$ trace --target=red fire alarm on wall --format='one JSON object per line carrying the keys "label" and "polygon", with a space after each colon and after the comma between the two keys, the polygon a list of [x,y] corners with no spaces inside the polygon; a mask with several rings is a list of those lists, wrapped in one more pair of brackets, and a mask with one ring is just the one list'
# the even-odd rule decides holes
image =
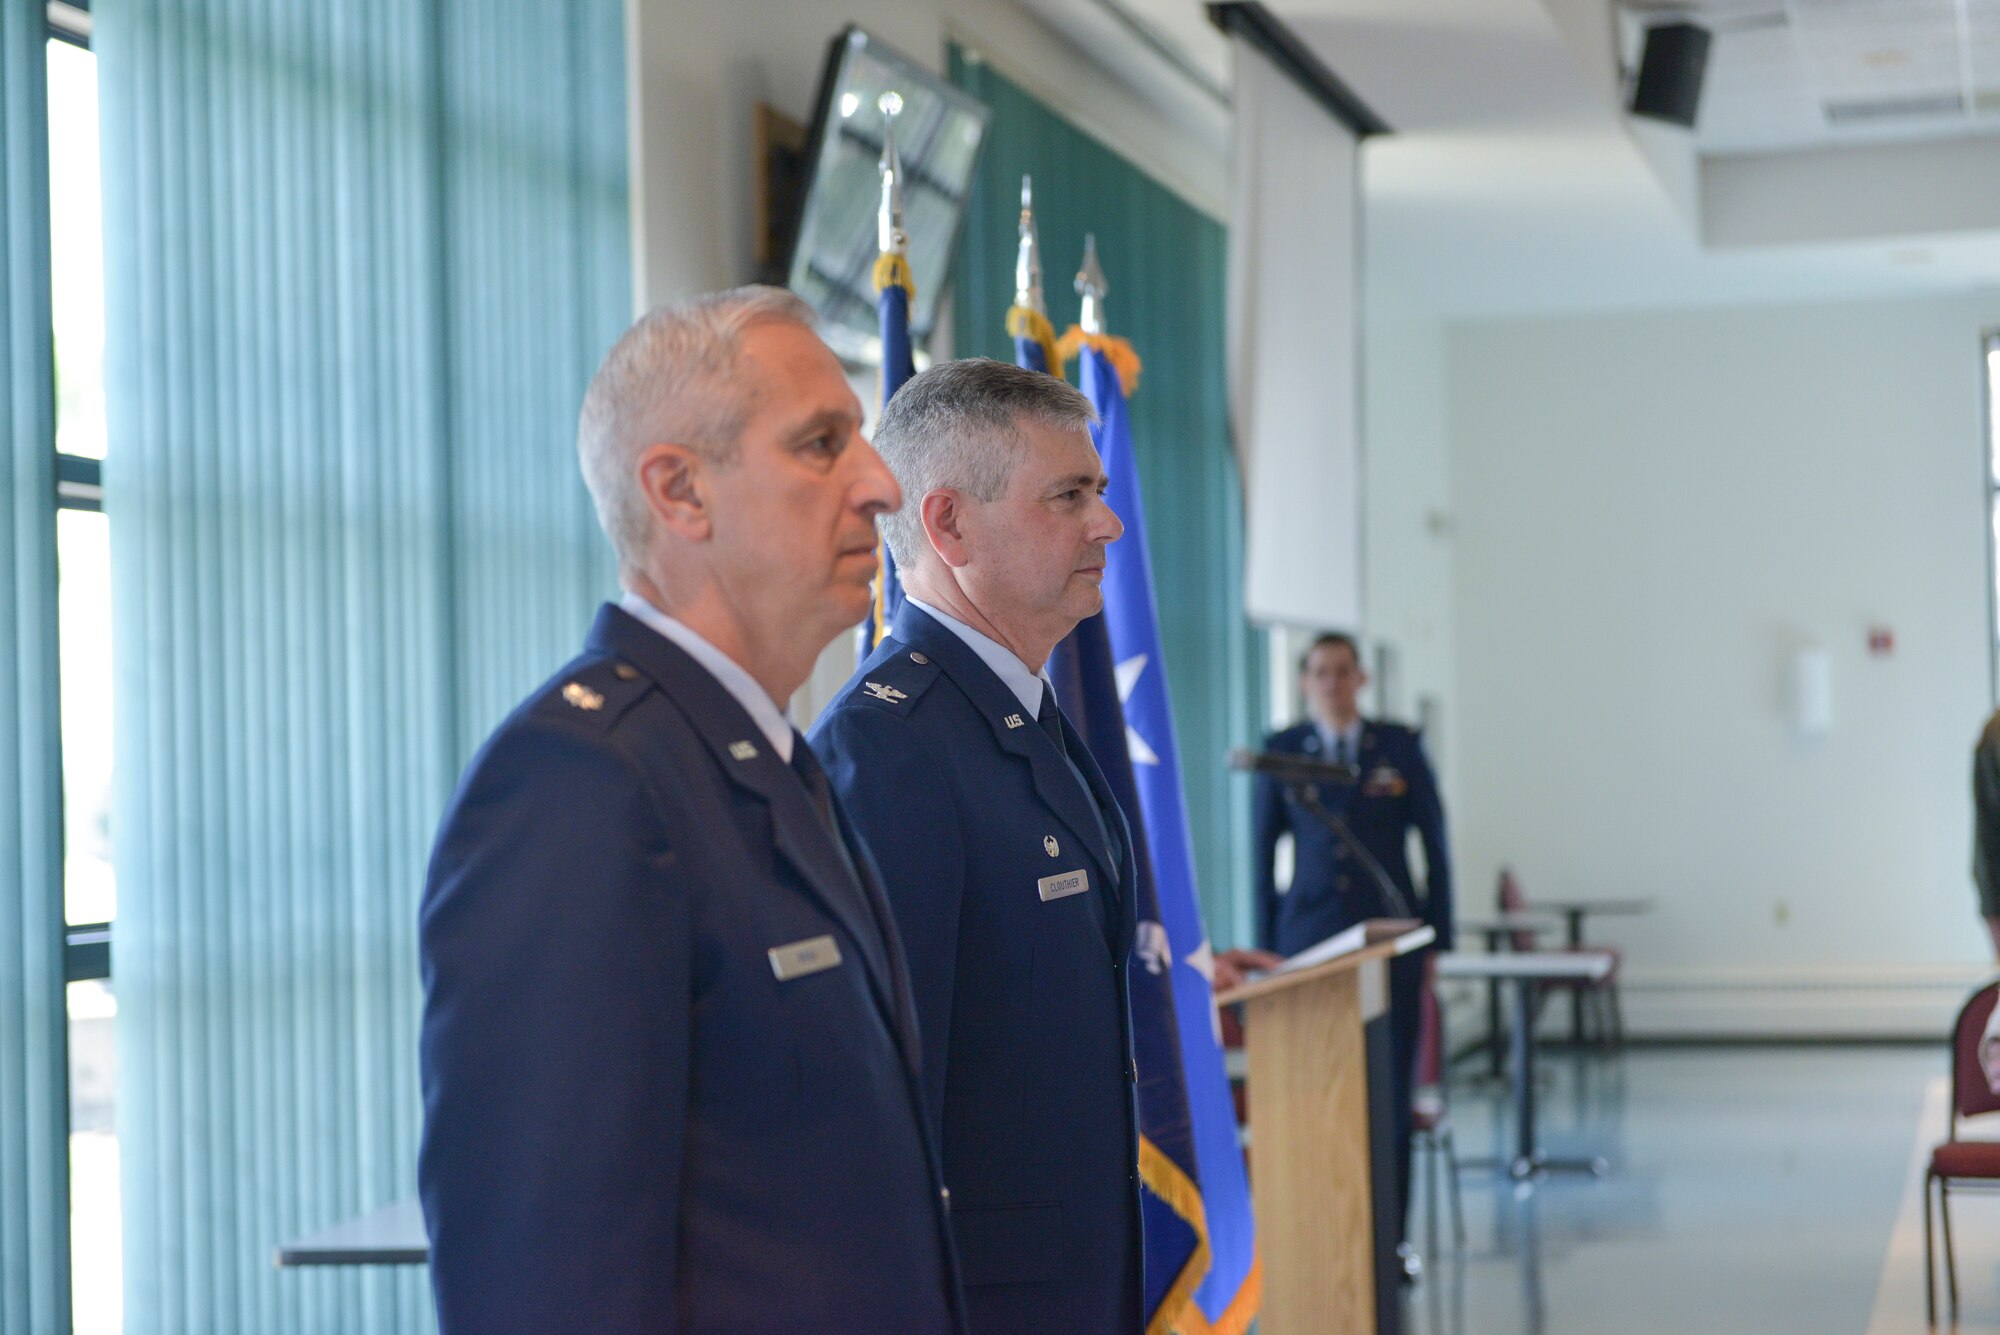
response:
{"label": "red fire alarm on wall", "polygon": [[1872,656],[1887,656],[1894,651],[1894,632],[1887,626],[1874,626],[1868,630],[1868,648]]}

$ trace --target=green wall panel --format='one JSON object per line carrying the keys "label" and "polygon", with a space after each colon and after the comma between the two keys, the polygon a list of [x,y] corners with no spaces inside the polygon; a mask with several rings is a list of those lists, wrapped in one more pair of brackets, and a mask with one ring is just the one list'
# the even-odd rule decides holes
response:
{"label": "green wall panel", "polygon": [[1146,505],[1160,615],[1205,917],[1216,945],[1250,944],[1248,782],[1222,770],[1228,749],[1255,741],[1263,714],[1263,634],[1248,627],[1242,603],[1242,518],[1240,484],[1228,431],[1224,334],[1227,229],[965,50],[954,46],[949,63],[953,82],[994,109],[993,121],[977,175],[955,270],[954,344],[957,354],[1013,358],[1003,319],[1012,298],[1021,177],[1031,173],[1051,317],[1058,331],[1073,322],[1078,304],[1071,287],[1086,233],[1094,233],[1111,290],[1106,304],[1111,331],[1131,339],[1145,366],[1130,412]]}

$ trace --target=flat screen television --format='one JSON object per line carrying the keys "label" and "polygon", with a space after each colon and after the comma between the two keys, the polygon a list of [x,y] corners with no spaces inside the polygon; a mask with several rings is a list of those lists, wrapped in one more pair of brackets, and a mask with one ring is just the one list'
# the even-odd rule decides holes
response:
{"label": "flat screen television", "polygon": [[903,170],[903,218],[916,294],[910,314],[912,345],[924,348],[934,328],[991,110],[856,26],[848,26],[831,43],[808,139],[810,166],[786,284],[820,313],[823,335],[837,354],[854,364],[879,364],[880,348],[872,273],[877,256],[884,93],[898,94],[902,109],[895,119],[896,144]]}

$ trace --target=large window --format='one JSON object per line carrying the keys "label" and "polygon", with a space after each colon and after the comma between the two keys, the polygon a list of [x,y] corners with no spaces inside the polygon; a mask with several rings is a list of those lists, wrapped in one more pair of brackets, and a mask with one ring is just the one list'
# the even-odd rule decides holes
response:
{"label": "large window", "polygon": [[104,383],[104,283],[96,63],[89,47],[89,17],[82,8],[51,5],[48,62],[53,335],[57,376],[57,550],[66,917],[68,935],[73,1329],[80,1335],[115,1335],[122,1325],[118,1146],[115,1131],[114,995],[110,976],[110,930],[117,911],[112,856],[111,618],[108,526],[101,504],[101,462],[107,453]]}

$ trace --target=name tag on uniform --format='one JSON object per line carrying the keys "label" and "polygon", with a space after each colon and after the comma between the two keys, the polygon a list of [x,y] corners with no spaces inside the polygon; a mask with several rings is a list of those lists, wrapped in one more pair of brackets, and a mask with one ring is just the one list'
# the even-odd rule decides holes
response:
{"label": "name tag on uniform", "polygon": [[1041,878],[1037,882],[1040,899],[1045,902],[1085,892],[1089,888],[1087,868]]}
{"label": "name tag on uniform", "polygon": [[830,934],[770,948],[767,953],[775,976],[781,982],[800,978],[838,966],[843,961],[836,940]]}

